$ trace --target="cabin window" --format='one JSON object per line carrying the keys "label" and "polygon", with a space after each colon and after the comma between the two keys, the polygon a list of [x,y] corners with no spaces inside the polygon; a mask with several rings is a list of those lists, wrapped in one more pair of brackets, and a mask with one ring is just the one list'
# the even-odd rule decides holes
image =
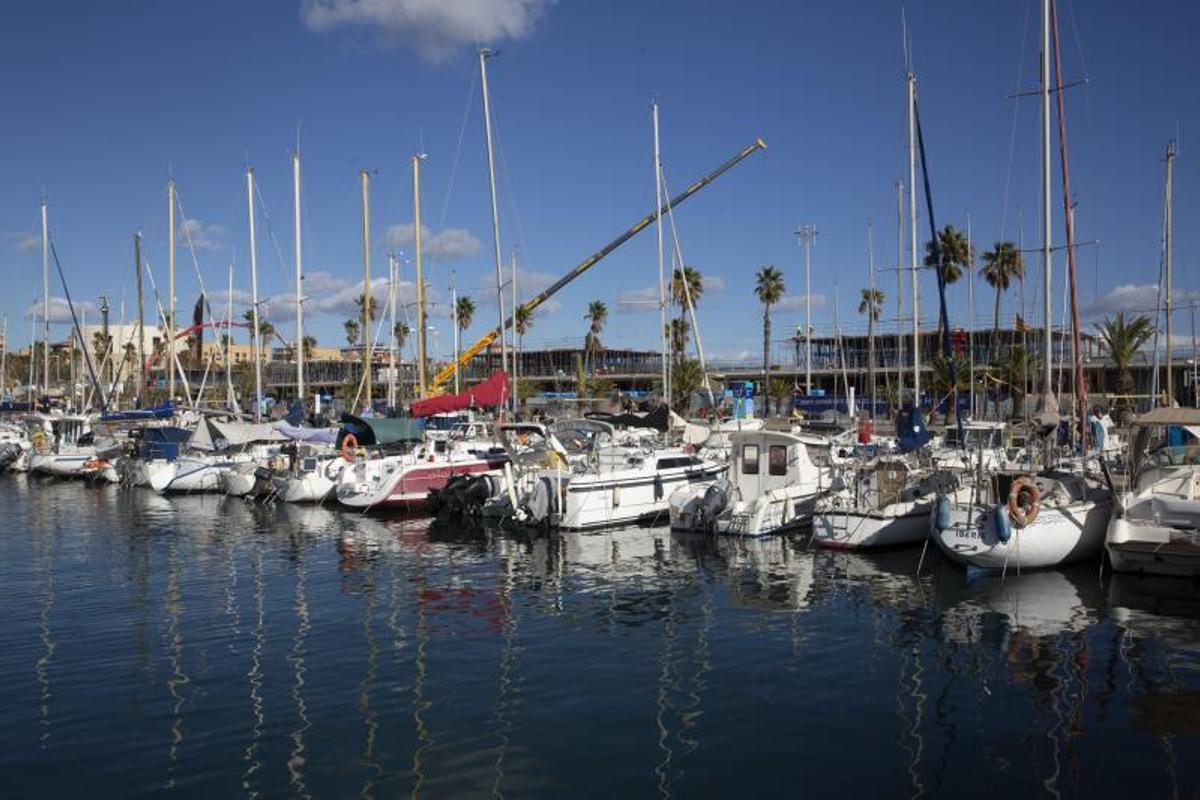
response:
{"label": "cabin window", "polygon": [[700,464],[700,460],[689,456],[680,457],[664,458],[658,460],[656,465],[659,470],[665,469],[695,466]]}
{"label": "cabin window", "polygon": [[748,475],[758,474],[759,470],[759,447],[755,444],[744,444],[742,450],[742,473]]}
{"label": "cabin window", "polygon": [[771,445],[769,449],[769,474],[773,476],[783,476],[787,474],[787,466],[788,462],[787,453],[787,447],[783,445]]}

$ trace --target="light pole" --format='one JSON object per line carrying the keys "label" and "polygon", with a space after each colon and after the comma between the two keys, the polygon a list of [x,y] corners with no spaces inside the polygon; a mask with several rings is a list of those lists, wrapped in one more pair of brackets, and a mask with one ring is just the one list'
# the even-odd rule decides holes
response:
{"label": "light pole", "polygon": [[812,390],[811,357],[811,335],[812,331],[811,316],[811,245],[818,232],[813,224],[804,224],[796,232],[804,248],[805,256],[805,312],[804,327],[806,395],[811,395]]}

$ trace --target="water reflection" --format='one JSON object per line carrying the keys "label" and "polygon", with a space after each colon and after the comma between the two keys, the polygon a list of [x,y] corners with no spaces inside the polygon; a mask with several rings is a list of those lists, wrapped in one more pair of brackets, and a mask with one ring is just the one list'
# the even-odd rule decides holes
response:
{"label": "water reflection", "polygon": [[[166,788],[190,794],[309,797],[358,792],[363,796],[637,794],[667,797],[742,792],[751,769],[758,794],[793,792],[798,779],[814,794],[942,796],[973,792],[984,780],[993,792],[1088,796],[1132,785],[1148,793],[1192,795],[1200,789],[1194,769],[1200,750],[1200,594],[1190,582],[1097,576],[1095,568],[972,578],[932,557],[917,576],[917,550],[865,555],[812,550],[804,538],[745,540],[676,534],[658,527],[557,535],[507,533],[307,508],[91,489],[71,506],[85,535],[65,536],[51,496],[59,486],[0,482],[0,502],[27,509],[28,537],[4,537],[6,577],[31,601],[12,624],[27,646],[0,653],[0,668],[27,681],[2,689],[6,707],[24,714],[39,735],[5,739],[15,760],[34,758],[54,736],[57,760],[94,770],[67,743],[98,741],[113,724],[151,733],[113,744],[115,762],[137,773],[139,741],[158,741],[145,775],[97,784],[97,792],[163,784],[161,733],[168,733]],[[73,645],[74,616],[89,625],[101,613],[113,628],[102,655]],[[70,793],[65,777],[30,773],[16,795]],[[127,689],[100,695],[78,691],[94,670]]]}

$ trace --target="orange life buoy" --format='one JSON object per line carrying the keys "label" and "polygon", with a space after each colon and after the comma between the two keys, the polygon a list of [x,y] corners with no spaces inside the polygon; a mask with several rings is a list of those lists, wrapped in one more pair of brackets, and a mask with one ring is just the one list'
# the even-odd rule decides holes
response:
{"label": "orange life buoy", "polygon": [[353,463],[354,459],[354,454],[358,447],[358,441],[354,434],[348,434],[344,437],[341,452],[342,457],[349,463]]}
{"label": "orange life buoy", "polygon": [[859,422],[857,432],[858,444],[867,444],[871,443],[873,434],[873,422],[869,417],[863,416]]}
{"label": "orange life buoy", "polygon": [[1021,476],[1014,481],[1011,487],[1007,504],[1010,517],[1017,528],[1024,528],[1033,522],[1039,513],[1040,505],[1040,491],[1034,480],[1027,476]]}

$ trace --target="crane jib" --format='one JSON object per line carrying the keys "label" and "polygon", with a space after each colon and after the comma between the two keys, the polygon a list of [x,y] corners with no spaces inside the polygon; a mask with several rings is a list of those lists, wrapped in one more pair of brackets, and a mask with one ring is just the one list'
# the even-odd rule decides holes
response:
{"label": "crane jib", "polygon": [[[542,292],[524,304],[523,308],[531,312],[568,284],[655,221],[659,215],[663,215],[758,150],[766,148],[766,144],[760,137],[716,169],[695,182],[660,207],[652,211],[607,245],[590,256]],[[501,328],[494,328],[461,353],[456,363],[452,363],[443,368],[432,380],[432,386],[437,387],[454,375],[456,368],[463,366],[499,338]],[[511,327],[516,313],[505,320],[504,328]]]}

